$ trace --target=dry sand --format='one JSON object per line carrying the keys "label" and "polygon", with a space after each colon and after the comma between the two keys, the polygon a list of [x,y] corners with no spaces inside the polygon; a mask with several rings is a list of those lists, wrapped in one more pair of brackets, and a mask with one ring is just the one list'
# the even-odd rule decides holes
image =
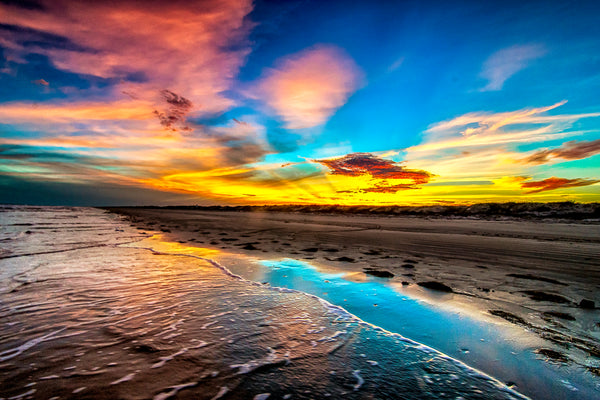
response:
{"label": "dry sand", "polygon": [[447,218],[305,214],[299,213],[184,210],[148,208],[114,208],[110,210],[126,216],[141,230],[162,231],[169,240],[269,258],[295,258],[323,266],[380,276],[407,288],[413,288],[414,295],[458,307],[470,308],[489,318],[499,318],[537,333],[553,345],[537,350],[551,362],[574,362],[600,376],[600,308],[600,277],[600,223],[505,220],[501,221]]}

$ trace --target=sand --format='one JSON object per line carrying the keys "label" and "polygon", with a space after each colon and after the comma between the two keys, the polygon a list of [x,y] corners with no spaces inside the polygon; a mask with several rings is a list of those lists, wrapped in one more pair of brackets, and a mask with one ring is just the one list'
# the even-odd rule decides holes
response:
{"label": "sand", "polygon": [[600,223],[594,222],[535,220],[487,220],[463,218],[307,214],[303,213],[184,210],[152,208],[112,208],[111,211],[127,216],[139,230],[161,231],[168,240],[268,258],[291,258],[307,260],[316,265],[377,276],[412,290],[413,295],[442,306],[461,307],[484,318],[497,318],[536,333],[552,344],[552,348],[539,348],[537,353],[553,362],[575,363],[600,376],[600,308],[600,266]]}

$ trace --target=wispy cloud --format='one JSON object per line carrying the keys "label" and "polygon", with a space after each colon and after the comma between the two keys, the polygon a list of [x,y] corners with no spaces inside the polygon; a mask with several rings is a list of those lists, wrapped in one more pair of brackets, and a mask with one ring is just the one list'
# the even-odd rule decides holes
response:
{"label": "wispy cloud", "polygon": [[257,86],[254,95],[261,99],[279,115],[286,123],[287,129],[297,129],[308,128],[323,124],[340,107],[345,104],[348,98],[360,85],[362,74],[352,59],[339,48],[332,46],[320,45],[287,57],[279,61],[276,67],[268,70]]}
{"label": "wispy cloud", "polygon": [[411,151],[436,151],[446,149],[488,146],[512,143],[529,142],[541,142],[574,135],[581,133],[571,129],[575,122],[585,118],[599,117],[600,113],[546,115],[547,112],[564,105],[567,101],[561,101],[550,106],[524,109],[515,111],[495,113],[481,112],[468,113],[450,120],[437,123],[429,127],[425,133],[423,143],[406,150]]}
{"label": "wispy cloud", "polygon": [[541,164],[549,162],[555,159],[574,160],[583,159],[600,153],[600,139],[596,140],[590,141],[570,141],[565,143],[560,147],[552,149],[545,149],[536,151],[523,160],[525,163],[536,164]]}
{"label": "wispy cloud", "polygon": [[[570,142],[556,149],[533,151],[528,155],[518,149],[524,144],[535,144],[577,135],[584,136],[590,132],[580,129],[583,119],[600,117],[600,113],[556,114],[556,110],[567,102],[562,101],[546,107],[537,107],[505,112],[473,112],[431,125],[423,135],[423,143],[405,149],[404,159],[413,167],[424,169],[437,175],[435,184],[424,186],[426,193],[437,193],[438,185],[449,185],[453,187],[451,191],[442,193],[467,197],[480,196],[478,201],[502,200],[503,196],[511,198],[522,196],[521,183],[503,179],[510,176],[525,175],[530,176],[541,172],[532,165],[544,163],[556,158],[569,159],[581,159],[599,153],[597,140]],[[536,188],[534,182],[526,182],[530,189],[525,195],[552,190],[554,184],[557,189],[563,185],[584,186],[591,181],[583,179],[574,181],[550,180]],[[494,185],[478,186],[469,190],[454,183],[480,180],[494,181]],[[552,199],[560,199],[561,193],[552,194]],[[542,172],[548,174],[548,168]],[[524,163],[532,166],[523,167]]]}
{"label": "wispy cloud", "polygon": [[540,181],[536,181],[526,182],[521,183],[521,187],[525,189],[534,189],[527,192],[528,194],[537,193],[545,191],[566,188],[579,187],[592,185],[596,183],[600,182],[600,180],[594,180],[578,178],[574,179],[559,178],[555,177],[551,177]]}
{"label": "wispy cloud", "polygon": [[531,61],[543,56],[547,52],[542,45],[515,45],[498,51],[491,55],[484,63],[480,76],[488,81],[487,85],[482,88],[481,91],[492,91],[501,90],[506,80],[529,65]]}
{"label": "wispy cloud", "polygon": [[49,86],[49,82],[43,79],[40,79],[32,81],[32,83],[43,86]]}

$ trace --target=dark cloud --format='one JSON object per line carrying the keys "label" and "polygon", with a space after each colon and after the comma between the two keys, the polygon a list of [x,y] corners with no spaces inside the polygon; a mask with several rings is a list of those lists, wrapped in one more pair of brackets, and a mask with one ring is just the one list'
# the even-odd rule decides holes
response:
{"label": "dark cloud", "polygon": [[160,91],[160,95],[166,104],[166,109],[162,111],[154,110],[154,114],[158,117],[161,125],[166,129],[174,131],[180,130],[187,131],[192,129],[184,123],[186,123],[185,115],[193,108],[193,103],[186,98],[166,89]]}
{"label": "dark cloud", "polygon": [[591,180],[579,178],[573,179],[559,178],[555,177],[551,177],[544,180],[539,181],[525,182],[521,183],[521,188],[526,189],[534,189],[527,192],[527,194],[536,193],[544,191],[553,190],[563,188],[578,187],[591,185],[600,182],[600,180]]}
{"label": "dark cloud", "polygon": [[414,185],[426,184],[433,175],[427,171],[406,169],[398,163],[388,160],[380,158],[368,153],[352,153],[340,158],[325,160],[315,160],[315,162],[322,164],[329,168],[332,174],[336,175],[355,176],[370,175],[374,178],[385,179],[405,179],[412,180]]}
{"label": "dark cloud", "polygon": [[600,153],[600,138],[599,140],[578,142],[579,141],[571,141],[564,144],[560,148],[541,150],[534,153],[524,160],[526,163],[537,164],[545,163],[555,158],[560,158],[568,160],[574,160],[586,158],[594,155]]}
{"label": "dark cloud", "polygon": [[40,1],[28,0],[0,0],[0,3],[12,6],[16,6],[24,9],[35,10],[44,10],[45,8],[41,3]]}
{"label": "dark cloud", "polygon": [[401,190],[414,189],[419,189],[419,187],[415,185],[411,184],[403,184],[391,185],[383,183],[374,185],[376,186],[369,188],[360,190],[360,192],[365,193],[395,193]]}
{"label": "dark cloud", "polygon": [[[112,176],[106,171],[111,171],[126,175],[151,178],[156,176],[156,172],[152,169],[157,166],[150,161],[132,160],[117,160],[109,158],[42,149],[34,146],[8,145],[0,145],[0,164],[16,166],[15,170],[32,168],[44,171],[38,174],[80,177],[86,177],[90,179],[107,179]],[[5,175],[18,176],[24,176],[28,173],[12,172]]]}
{"label": "dark cloud", "polygon": [[21,46],[36,47],[47,49],[52,49],[50,48],[76,51],[92,51],[74,43],[68,38],[63,36],[42,31],[22,26],[0,23],[0,35],[5,39],[9,40],[13,43]]}
{"label": "dark cloud", "polygon": [[108,206],[131,205],[180,204],[197,204],[201,201],[197,197],[178,193],[166,192],[127,185],[95,182],[86,184],[61,182],[43,180],[27,179],[0,174],[0,204],[58,205],[75,206]]}
{"label": "dark cloud", "polygon": [[224,143],[227,148],[223,153],[223,156],[227,164],[231,166],[237,166],[252,163],[257,161],[270,152],[261,145],[250,141],[242,140],[231,140]]}
{"label": "dark cloud", "polygon": [[232,119],[236,124],[240,125],[245,126],[249,126],[251,125],[247,123],[247,122],[239,120],[235,118]]}

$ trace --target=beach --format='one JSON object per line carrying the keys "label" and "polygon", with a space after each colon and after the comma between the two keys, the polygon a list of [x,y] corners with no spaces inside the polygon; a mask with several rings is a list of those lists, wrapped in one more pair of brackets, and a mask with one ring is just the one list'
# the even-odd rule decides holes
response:
{"label": "beach", "polygon": [[[597,372],[598,310],[580,306],[582,299],[596,302],[597,268],[589,253],[597,248],[595,223],[496,221],[318,214],[235,212],[141,208],[98,209],[88,208],[4,206],[1,210],[0,251],[0,399],[89,399],[311,399],[334,398],[361,399],[385,398],[478,399],[595,399],[600,388]],[[564,264],[578,261],[578,268],[565,272]]]}
{"label": "beach", "polygon": [[290,257],[328,268],[354,273],[357,280],[369,275],[385,278],[411,295],[440,307],[459,307],[482,318],[501,320],[535,333],[549,344],[536,350],[550,362],[573,363],[597,375],[600,352],[600,311],[595,307],[600,306],[600,228],[597,221],[503,218],[496,219],[437,217],[346,215],[305,213],[216,211],[138,208],[112,210],[129,217],[137,229],[160,231],[169,240],[267,258]]}

